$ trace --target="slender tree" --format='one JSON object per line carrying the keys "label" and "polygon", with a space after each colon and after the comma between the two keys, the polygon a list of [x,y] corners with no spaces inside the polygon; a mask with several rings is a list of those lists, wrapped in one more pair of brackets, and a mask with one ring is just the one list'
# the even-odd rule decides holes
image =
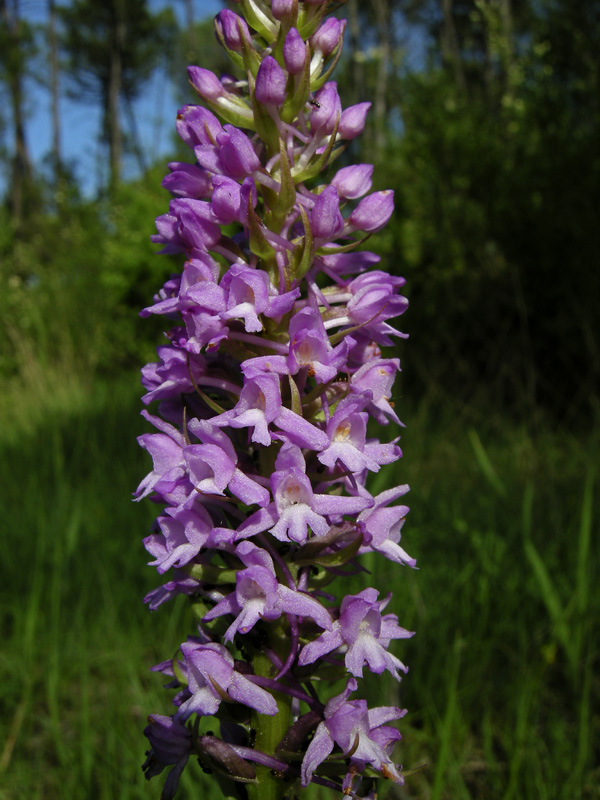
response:
{"label": "slender tree", "polygon": [[33,170],[26,137],[25,124],[25,105],[24,82],[27,63],[33,52],[33,39],[30,27],[21,17],[19,0],[0,0],[0,19],[2,23],[0,31],[0,77],[8,91],[12,130],[12,162],[10,172],[10,205],[16,229],[20,229],[28,210],[28,199],[33,178]]}
{"label": "slender tree", "polygon": [[48,0],[48,48],[50,67],[50,85],[52,132],[52,164],[54,172],[55,183],[58,188],[61,181],[63,170],[62,164],[61,141],[60,96],[60,71],[58,45],[56,10],[55,0]]}

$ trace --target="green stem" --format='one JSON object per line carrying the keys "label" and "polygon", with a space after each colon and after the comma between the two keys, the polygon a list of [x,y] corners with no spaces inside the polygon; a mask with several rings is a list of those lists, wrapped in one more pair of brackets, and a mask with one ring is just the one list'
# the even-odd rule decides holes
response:
{"label": "green stem", "polygon": [[[280,712],[274,716],[270,716],[256,712],[252,712],[252,727],[256,732],[254,744],[255,749],[271,755],[275,755],[275,747],[279,743],[290,726],[291,706],[291,697],[275,691],[274,695]],[[277,776],[272,770],[267,767],[256,765],[257,783],[247,785],[249,800],[283,800],[287,787],[282,778]],[[253,658],[253,666],[256,674],[265,677],[272,677],[272,663],[263,652]]]}

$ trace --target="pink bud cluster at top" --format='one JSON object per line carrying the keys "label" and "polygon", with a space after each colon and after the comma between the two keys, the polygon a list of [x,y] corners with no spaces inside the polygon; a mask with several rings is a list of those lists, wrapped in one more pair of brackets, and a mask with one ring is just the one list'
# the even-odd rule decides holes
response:
{"label": "pink bud cluster at top", "polygon": [[[172,716],[151,715],[146,732],[151,745],[144,768],[148,778],[170,767],[162,797],[173,798],[186,761],[192,756],[226,783],[230,796],[257,798],[261,791],[278,798],[295,783],[318,783],[352,796],[370,789],[377,776],[403,783],[391,750],[401,734],[390,724],[406,712],[394,706],[368,707],[365,699],[351,699],[366,668],[377,675],[387,671],[398,680],[407,667],[390,650],[391,641],[411,636],[385,608],[390,600],[372,588],[346,595],[339,606],[327,587],[360,571],[360,556],[375,552],[398,564],[415,565],[399,543],[407,508],[401,501],[409,487],[401,484],[372,497],[366,479],[401,456],[396,439],[383,442],[367,433],[369,418],[382,426],[399,421],[390,398],[400,361],[381,354],[400,334],[389,322],[406,310],[402,279],[377,269],[379,258],[361,245],[388,222],[393,211],[393,191],[371,191],[372,165],[359,164],[337,168],[328,184],[316,181],[363,129],[369,102],[343,109],[331,72],[341,54],[345,21],[326,17],[327,3],[317,0],[238,0],[239,14],[226,10],[216,15],[215,32],[243,79],[220,77],[201,67],[189,67],[189,78],[204,105],[186,105],[178,114],[176,130],[195,155],[193,163],[171,163],[163,184],[173,196],[167,213],[158,218],[154,241],[185,258],[182,272],[169,279],[142,315],[163,314],[171,326],[157,359],[143,368],[144,403],[157,403],[156,413],[142,412],[156,430],[138,438],[154,466],[135,492],[138,499],[149,497],[162,508],[145,545],[158,572],[169,579],[145,598],[153,610],[177,594],[189,595],[197,625],[174,657],[154,668],[168,675],[176,692]],[[203,716],[219,721],[219,736],[201,732]],[[328,697],[327,686],[345,680],[342,692]]]}

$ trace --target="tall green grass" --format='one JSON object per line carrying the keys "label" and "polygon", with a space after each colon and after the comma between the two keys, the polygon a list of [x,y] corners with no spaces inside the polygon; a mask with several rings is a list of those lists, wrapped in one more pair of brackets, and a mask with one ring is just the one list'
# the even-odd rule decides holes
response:
{"label": "tall green grass", "polygon": [[[598,580],[598,430],[580,436],[540,424],[534,432],[502,418],[476,416],[459,408],[432,411],[424,404],[420,411],[405,411],[404,458],[388,481],[412,484],[403,543],[420,564],[416,572],[375,558],[368,562],[378,589],[395,592],[392,609],[417,636],[395,649],[411,669],[400,685],[369,676],[365,685],[374,704],[400,703],[409,708],[397,757],[412,774],[403,788],[381,787],[382,798],[500,798],[508,800],[598,797],[600,720],[598,676],[600,595],[594,590]],[[141,597],[159,581],[141,545],[155,510],[151,503],[133,504],[130,494],[149,467],[146,454],[137,447],[134,437],[143,430],[136,376],[108,385],[95,380],[64,385],[59,376],[45,379],[44,393],[21,391],[0,401],[7,424],[0,437],[0,482],[3,514],[0,595],[0,797],[4,800],[63,800],[159,798],[161,778],[146,784],[140,769],[146,743],[141,733],[148,713],[169,713],[169,694],[148,667],[171,654],[190,628],[185,601],[149,614]],[[208,778],[197,770],[183,780],[181,798],[220,797]],[[372,489],[385,487],[378,475]]]}

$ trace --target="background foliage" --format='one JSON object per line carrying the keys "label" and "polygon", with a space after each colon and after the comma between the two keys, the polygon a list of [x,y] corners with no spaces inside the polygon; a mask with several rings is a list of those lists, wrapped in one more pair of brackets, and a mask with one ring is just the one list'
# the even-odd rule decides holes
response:
{"label": "background foliage", "polygon": [[[351,0],[338,13],[348,19],[347,47],[337,75],[346,104],[369,99],[373,104],[366,134],[346,155],[375,164],[377,188],[395,188],[397,210],[392,223],[372,241],[386,269],[406,276],[411,309],[404,319],[411,338],[401,351],[403,379],[396,402],[406,423],[402,477],[414,486],[405,545],[423,567],[417,574],[374,565],[380,586],[393,589],[400,622],[419,631],[400,656],[412,667],[401,687],[400,702],[410,708],[401,759],[408,769],[428,764],[391,798],[598,798],[599,732],[597,540],[599,327],[600,83],[600,2],[596,0]],[[141,544],[153,511],[129,504],[128,496],[148,468],[135,443],[139,405],[136,373],[161,340],[160,324],[137,316],[178,263],[154,256],[152,218],[165,211],[169,199],[159,185],[167,166],[145,163],[131,100],[155,68],[167,69],[182,103],[192,100],[183,69],[188,62],[222,70],[210,23],[195,15],[190,0],[159,11],[140,0],[138,14],[128,16],[119,0],[48,3],[47,26],[32,25],[18,0],[0,0],[0,166],[6,181],[0,212],[0,435],[3,530],[0,679],[0,798],[157,798],[158,788],[141,782],[144,715],[168,709],[155,678],[146,671],[169,636],[175,644],[182,606],[152,618],[139,601],[152,582]],[[59,99],[67,88],[102,108],[106,169],[93,197],[84,196],[63,150]],[[45,168],[33,164],[28,149],[27,86],[43,62],[54,132]],[[94,63],[81,61],[81,44],[94,34],[84,25],[109,10],[104,36],[95,40]],[[379,702],[397,702],[396,687],[372,683]],[[123,180],[123,160],[137,164],[137,178]],[[169,161],[185,157],[174,140]],[[196,797],[199,788],[187,783],[183,797]]]}

